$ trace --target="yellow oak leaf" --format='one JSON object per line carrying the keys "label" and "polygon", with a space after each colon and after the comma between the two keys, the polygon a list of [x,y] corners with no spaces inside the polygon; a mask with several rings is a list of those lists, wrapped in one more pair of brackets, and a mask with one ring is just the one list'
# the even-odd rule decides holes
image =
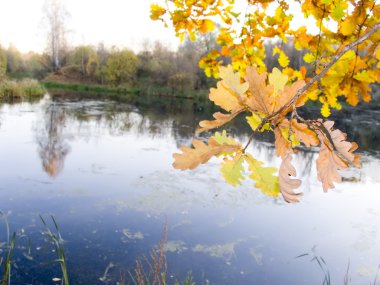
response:
{"label": "yellow oak leaf", "polygon": [[233,137],[227,135],[227,134],[226,130],[224,130],[220,133],[221,132],[216,132],[212,137],[217,143],[221,145],[225,144],[232,145],[240,145],[240,143],[236,141]]}
{"label": "yellow oak leaf", "polygon": [[244,162],[244,158],[242,154],[238,154],[231,159],[227,157],[225,158],[224,159],[221,165],[221,171],[222,175],[226,181],[228,183],[232,185],[233,186],[241,185],[241,181],[245,179],[244,174],[243,176],[244,170],[243,164]]}
{"label": "yellow oak leaf", "polygon": [[364,102],[370,102],[371,98],[372,90],[368,83],[364,83],[366,82],[362,82],[358,84],[357,85],[360,92],[361,98],[362,98]]}
{"label": "yellow oak leaf", "polygon": [[[246,119],[248,123],[253,131],[256,131],[260,124],[261,124],[262,120],[262,118],[258,115],[255,113],[251,113],[251,116],[247,116]],[[270,126],[269,123],[266,123],[260,130],[261,132],[265,130],[270,130]]]}
{"label": "yellow oak leaf", "polygon": [[356,28],[355,21],[352,21],[352,19],[348,18],[341,22],[339,31],[345,36],[348,36],[353,34]]}
{"label": "yellow oak leaf", "polygon": [[310,63],[315,61],[316,60],[315,55],[310,53],[306,53],[303,57],[303,59],[306,63]]}
{"label": "yellow oak leaf", "polygon": [[379,46],[376,51],[375,54],[376,59],[380,61],[380,46]]}
{"label": "yellow oak leaf", "polygon": [[335,7],[334,7],[332,15],[334,20],[339,21],[345,16],[345,13],[342,6],[340,4],[340,0]]}
{"label": "yellow oak leaf", "polygon": [[304,194],[301,193],[295,193],[294,190],[300,186],[302,182],[298,179],[293,179],[289,177],[296,177],[296,170],[291,163],[292,157],[292,152],[287,152],[284,157],[281,164],[279,170],[279,188],[282,195],[285,201],[289,203],[297,203],[299,202],[298,198]]}
{"label": "yellow oak leaf", "polygon": [[214,29],[214,22],[208,19],[204,19],[206,20],[202,20],[200,26],[200,31],[203,33],[207,33],[209,31],[213,31]]}
{"label": "yellow oak leaf", "polygon": [[365,70],[362,71],[358,73],[353,76],[356,80],[367,83],[372,83],[376,80],[372,77],[372,75],[369,71]]}
{"label": "yellow oak leaf", "polygon": [[346,102],[352,106],[356,106],[359,102],[359,98],[358,89],[356,86],[350,86],[352,85],[348,86],[342,90],[342,94],[346,97]]}
{"label": "yellow oak leaf", "polygon": [[151,4],[150,9],[150,17],[152,20],[156,20],[160,19],[160,17],[166,13],[166,10],[160,6],[156,4]]}
{"label": "yellow oak leaf", "polygon": [[327,117],[329,117],[331,113],[329,105],[327,103],[323,103],[322,105],[321,112],[322,116]]}
{"label": "yellow oak leaf", "polygon": [[199,126],[201,127],[196,130],[196,133],[200,133],[204,131],[209,130],[220,127],[230,121],[245,109],[240,109],[230,113],[226,114],[219,112],[214,113],[213,116],[216,120],[203,120],[199,122]]}
{"label": "yellow oak leaf", "polygon": [[270,114],[271,110],[271,106],[270,97],[273,92],[273,86],[266,84],[267,75],[265,72],[261,74],[258,73],[255,67],[248,67],[246,71],[245,79],[249,84],[249,90],[251,94],[248,97],[246,103],[250,108],[260,113],[265,114]]}
{"label": "yellow oak leaf", "polygon": [[201,164],[205,163],[212,157],[225,152],[229,153],[237,151],[241,149],[241,145],[237,145],[235,144],[231,145],[226,143],[220,144],[212,137],[208,139],[208,144],[206,144],[200,140],[194,138],[192,142],[194,148],[183,146],[179,147],[182,153],[177,153],[173,154],[174,161],[173,163],[173,167],[180,170],[193,169]]}
{"label": "yellow oak leaf", "polygon": [[272,72],[269,76],[269,82],[274,88],[274,94],[275,94],[279,93],[277,92],[283,90],[285,86],[288,81],[288,76],[283,74],[282,73],[278,68],[273,68]]}
{"label": "yellow oak leaf", "polygon": [[220,67],[219,72],[219,76],[222,80],[222,84],[227,88],[232,91],[235,95],[236,96],[243,96],[247,90],[249,86],[249,84],[245,82],[246,83],[241,83],[241,80],[240,75],[238,72],[234,72],[232,67],[233,66],[229,65],[226,67]]}
{"label": "yellow oak leaf", "polygon": [[265,194],[272,197],[276,197],[280,194],[278,176],[273,176],[277,169],[273,167],[264,167],[262,162],[255,159],[249,154],[245,154],[245,159],[248,164],[248,169],[252,173],[248,176],[256,182],[254,186],[260,190]]}
{"label": "yellow oak leaf", "polygon": [[278,61],[281,67],[287,67],[289,65],[290,61],[287,55],[283,52],[281,52],[279,56]]}
{"label": "yellow oak leaf", "polygon": [[274,55],[278,53],[279,55],[278,61],[281,67],[286,67],[288,66],[290,61],[286,54],[279,48],[276,46],[273,50],[273,55]]}

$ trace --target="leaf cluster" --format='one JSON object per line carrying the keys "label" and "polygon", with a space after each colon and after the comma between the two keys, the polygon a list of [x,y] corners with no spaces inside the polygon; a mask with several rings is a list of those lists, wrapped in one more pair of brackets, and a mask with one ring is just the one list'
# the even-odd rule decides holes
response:
{"label": "leaf cluster", "polygon": [[192,140],[193,147],[180,146],[181,153],[174,154],[174,168],[183,170],[195,168],[201,164],[205,163],[215,156],[222,157],[221,172],[226,181],[233,186],[240,185],[246,176],[255,181],[254,186],[267,195],[275,197],[281,193],[285,201],[293,203],[298,201],[302,194],[294,192],[301,184],[301,180],[295,179],[296,171],[291,162],[293,153],[296,152],[296,147],[302,144],[306,147],[315,147],[320,145],[320,151],[317,161],[318,178],[322,183],[324,191],[334,187],[334,182],[341,182],[341,177],[338,171],[345,169],[352,165],[360,167],[359,156],[353,153],[357,148],[357,144],[346,141],[346,135],[340,131],[333,129],[334,122],[320,120],[305,120],[297,114],[297,107],[303,106],[305,99],[297,93],[306,85],[302,79],[295,82],[290,82],[288,76],[275,67],[270,75],[265,72],[259,73],[255,67],[248,67],[243,81],[238,72],[233,71],[232,66],[219,68],[221,80],[217,83],[217,87],[210,90],[209,99],[225,111],[213,113],[214,120],[204,120],[199,123],[200,127],[197,132],[208,131],[223,126],[241,113],[247,114],[246,120],[253,132],[274,131],[276,154],[282,158],[278,176],[274,175],[277,171],[274,167],[263,167],[263,162],[259,161],[246,151],[251,139],[245,147],[233,138],[227,135],[226,131],[211,136],[206,143],[198,139]]}
{"label": "leaf cluster", "polygon": [[[316,162],[317,174],[324,191],[334,187],[334,183],[342,181],[339,172],[351,166],[360,167],[359,156],[353,152],[357,149],[356,143],[348,142],[344,133],[333,128],[334,122],[320,119],[304,119],[296,111],[309,100],[318,100],[321,104],[321,114],[325,117],[329,116],[332,108],[341,109],[343,102],[355,106],[361,101],[367,102],[371,101],[371,84],[380,82],[380,5],[374,0],[309,0],[294,2],[283,0],[246,0],[246,10],[240,10],[233,0],[174,0],[166,2],[166,7],[152,5],[150,18],[172,24],[178,36],[182,39],[187,32],[192,39],[215,28],[209,21],[218,22],[219,34],[217,39],[220,49],[212,50],[200,60],[199,65],[207,75],[220,79],[215,88],[211,88],[209,98],[225,112],[215,112],[213,120],[204,120],[199,123],[198,133],[221,127],[242,113],[246,114],[246,120],[253,132],[273,131],[275,138],[276,155],[282,158],[278,177],[272,168],[266,167],[245,151],[253,138],[253,134],[244,147],[223,133],[230,143],[219,143],[214,138],[221,135],[217,132],[206,144],[198,140],[193,141],[194,148],[181,147],[182,153],[174,155],[174,168],[191,169],[207,161],[213,156],[223,156],[222,173],[227,182],[236,186],[247,176],[256,181],[254,186],[272,197],[281,193],[286,202],[298,202],[300,193],[294,192],[302,182],[295,178],[296,172],[291,163],[292,156],[300,145],[307,147],[321,147]],[[304,52],[304,65],[297,70],[290,67],[290,59],[281,45],[290,42],[299,50]],[[273,50],[272,56],[277,58],[280,69],[274,68],[269,74],[265,65],[265,44],[270,38],[280,43]],[[312,24],[295,27],[294,22],[300,22],[299,15],[314,24],[315,32]],[[231,59],[231,65],[224,67],[221,58]],[[298,9],[299,13],[291,13]]]}

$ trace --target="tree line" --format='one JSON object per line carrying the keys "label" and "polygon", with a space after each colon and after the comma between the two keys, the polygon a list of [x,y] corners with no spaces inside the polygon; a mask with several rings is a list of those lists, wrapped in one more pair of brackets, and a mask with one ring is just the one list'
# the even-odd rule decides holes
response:
{"label": "tree line", "polygon": [[[31,78],[84,83],[116,86],[137,87],[141,89],[154,89],[160,88],[165,92],[183,92],[207,89],[215,83],[214,79],[206,76],[204,72],[199,66],[199,60],[211,51],[221,49],[215,40],[216,32],[202,36],[195,41],[186,38],[175,52],[160,42],[153,43],[146,41],[142,46],[142,50],[136,53],[130,49],[115,47],[108,48],[101,42],[97,46],[89,45],[81,45],[65,49],[60,51],[60,67],[56,68],[56,56],[46,52],[41,54],[33,52],[22,54],[13,44],[6,48],[0,46],[0,78],[7,76],[11,78]],[[304,53],[295,49],[290,44],[282,48],[286,50],[291,62],[291,66],[298,68],[306,63],[301,59]],[[267,66],[274,67],[278,66],[277,56],[273,56],[273,51],[279,43],[275,41],[268,41],[265,46],[267,55],[265,59]],[[222,57],[217,59],[228,63],[228,59]]]}

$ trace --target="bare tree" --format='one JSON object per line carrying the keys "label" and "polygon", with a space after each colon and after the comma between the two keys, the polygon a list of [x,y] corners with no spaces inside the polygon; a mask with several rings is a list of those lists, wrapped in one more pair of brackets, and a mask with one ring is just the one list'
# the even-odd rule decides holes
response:
{"label": "bare tree", "polygon": [[61,67],[61,62],[63,55],[63,51],[66,44],[66,36],[65,23],[69,15],[69,14],[64,5],[62,0],[46,0],[43,8],[44,16],[44,22],[47,28],[48,51],[50,55],[53,68],[56,70]]}

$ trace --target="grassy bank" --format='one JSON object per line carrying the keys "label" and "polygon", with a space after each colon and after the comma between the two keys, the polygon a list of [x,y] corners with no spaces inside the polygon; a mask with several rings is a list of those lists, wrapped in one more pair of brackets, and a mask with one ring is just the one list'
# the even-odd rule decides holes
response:
{"label": "grassy bank", "polygon": [[183,92],[174,90],[169,87],[153,86],[129,87],[116,87],[104,85],[92,85],[79,83],[75,83],[57,82],[49,81],[47,82],[43,82],[43,86],[47,89],[54,90],[62,90],[91,93],[102,94],[102,95],[107,94],[112,95],[109,97],[115,97],[115,95],[119,95],[116,97],[121,97],[131,95],[153,96],[164,97],[168,97],[188,99],[194,99],[200,101],[207,100],[208,90],[195,91],[191,91]]}
{"label": "grassy bank", "polygon": [[32,79],[24,79],[19,81],[7,79],[0,81],[0,100],[24,99],[27,99],[44,95],[46,93],[46,89],[36,80]]}
{"label": "grassy bank", "polygon": [[74,83],[52,82],[43,82],[43,86],[47,89],[58,89],[76,91],[80,92],[103,93],[129,94],[138,94],[138,90],[136,89],[124,87],[114,87],[102,85],[88,85],[80,83]]}

